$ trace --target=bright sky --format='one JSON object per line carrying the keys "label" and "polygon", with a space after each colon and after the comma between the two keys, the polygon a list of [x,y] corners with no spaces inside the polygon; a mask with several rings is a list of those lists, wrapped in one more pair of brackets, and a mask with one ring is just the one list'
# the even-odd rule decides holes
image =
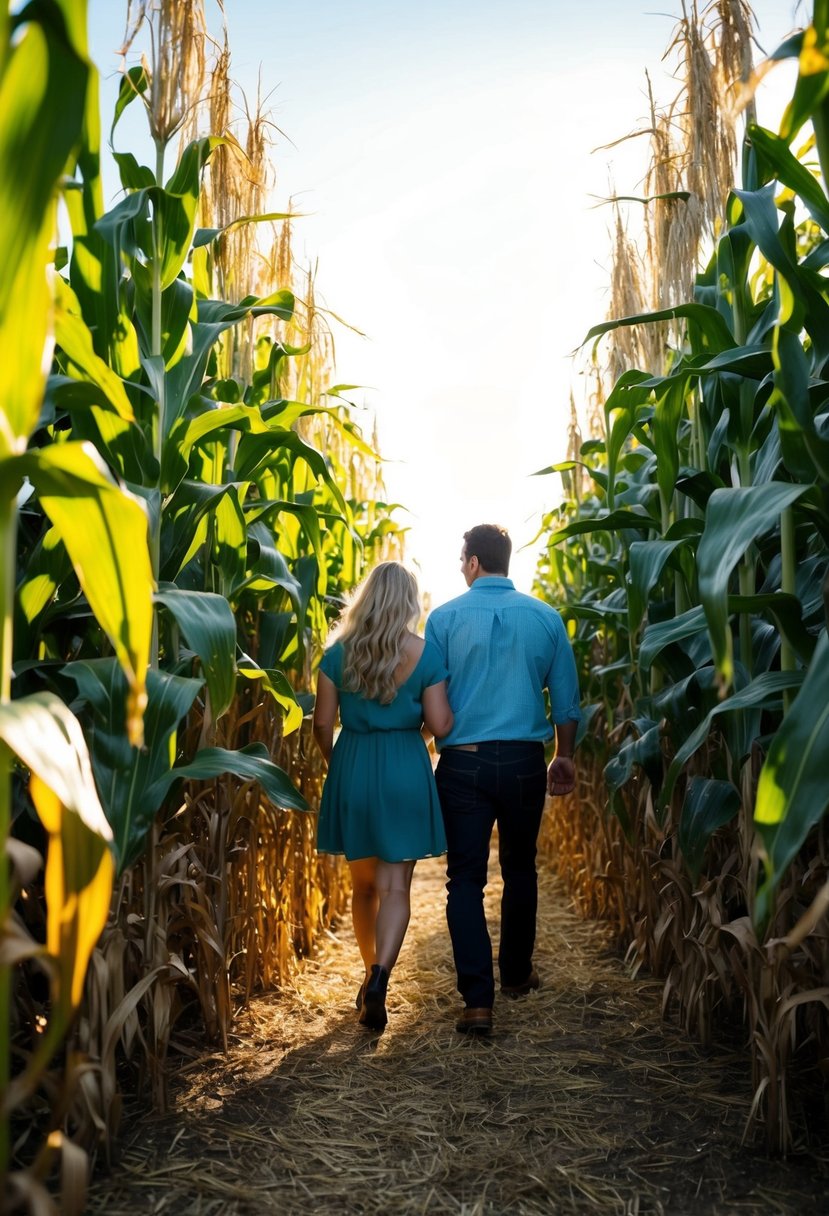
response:
{"label": "bright sky", "polygon": [[[591,326],[606,316],[610,210],[594,207],[594,196],[638,192],[647,162],[646,138],[603,153],[591,151],[646,125],[645,69],[651,72],[657,99],[667,102],[675,91],[661,62],[681,7],[678,0],[651,7],[640,0],[314,0],[286,7],[269,0],[225,0],[235,76],[253,100],[259,74],[281,131],[275,152],[278,180],[274,204],[283,209],[290,198],[308,217],[296,223],[296,253],[319,261],[318,290],[327,305],[368,335],[336,329],[338,382],[367,386],[352,396],[364,407],[367,432],[376,412],[390,500],[405,504],[411,532],[406,552],[435,604],[463,591],[457,562],[464,529],[483,521],[507,525],[514,541],[513,578],[520,589],[529,590],[535,558],[531,543],[543,513],[560,500],[559,477],[532,478],[532,473],[565,457],[571,388],[579,401],[583,388],[569,356]],[[127,4],[90,0],[91,53],[105,78],[115,72]],[[756,0],[759,43],[769,53],[797,23],[795,0]],[[758,95],[759,121],[775,126],[793,77],[774,74]],[[104,91],[105,129],[118,81],[111,78]],[[219,30],[215,7],[207,0],[209,20]]]}

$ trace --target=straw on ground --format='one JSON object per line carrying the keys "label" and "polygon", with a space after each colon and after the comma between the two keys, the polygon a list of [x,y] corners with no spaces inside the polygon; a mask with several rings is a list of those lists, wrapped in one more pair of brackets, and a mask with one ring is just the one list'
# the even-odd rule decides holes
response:
{"label": "straw on ground", "polygon": [[[254,1214],[366,1213],[546,1216],[577,1214],[807,1214],[822,1211],[829,1188],[829,1160],[775,1162],[740,1142],[751,1098],[742,1046],[703,1053],[659,1016],[660,982],[629,978],[599,925],[574,916],[558,879],[542,876],[537,961],[544,987],[521,1001],[496,1000],[494,1038],[470,1042],[453,1031],[458,1002],[445,925],[442,862],[436,859],[416,867],[412,926],[390,988],[388,1031],[378,1038],[358,1026],[353,1002],[360,977],[359,957],[346,924],[305,968],[294,990],[260,998],[240,1017],[227,1059],[221,1053],[194,1059],[178,1071],[172,1113],[133,1120],[111,1178],[99,1176],[91,1191],[88,1213]],[[498,883],[487,894],[490,920],[497,930]]]}

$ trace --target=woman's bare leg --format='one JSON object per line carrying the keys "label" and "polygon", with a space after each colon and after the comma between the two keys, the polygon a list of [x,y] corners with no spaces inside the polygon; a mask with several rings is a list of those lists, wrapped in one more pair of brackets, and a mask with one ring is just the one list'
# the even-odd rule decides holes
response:
{"label": "woman's bare leg", "polygon": [[364,858],[349,862],[352,879],[352,919],[355,936],[367,974],[376,959],[376,928],[379,900],[376,878],[378,863],[377,858]]}
{"label": "woman's bare leg", "polygon": [[391,863],[378,860],[376,864],[375,884],[379,899],[379,909],[376,916],[376,962],[390,972],[395,964],[405,936],[410,917],[410,889],[415,861]]}

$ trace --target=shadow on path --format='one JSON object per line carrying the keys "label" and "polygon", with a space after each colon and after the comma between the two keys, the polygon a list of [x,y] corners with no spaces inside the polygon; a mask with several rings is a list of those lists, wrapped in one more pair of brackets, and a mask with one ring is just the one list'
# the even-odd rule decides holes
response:
{"label": "shadow on path", "polygon": [[[86,1211],[116,1216],[142,1212],[242,1216],[255,1213],[454,1214],[461,1216],[537,1216],[594,1213],[604,1216],[730,1216],[736,1214],[816,1216],[829,1208],[828,1155],[769,1162],[760,1149],[740,1145],[750,1103],[748,1058],[742,1051],[699,1051],[679,1030],[659,1021],[661,984],[629,979],[600,926],[578,920],[559,884],[551,875],[542,880],[536,961],[543,989],[517,1002],[497,998],[493,1039],[471,1042],[453,1032],[458,1003],[445,925],[442,863],[436,859],[416,867],[412,925],[389,991],[389,1029],[379,1037],[356,1023],[354,999],[362,968],[346,924],[306,966],[295,989],[261,998],[242,1016],[229,1055],[209,1055],[182,1068],[173,1086],[174,1112],[163,1118],[145,1116],[122,1134],[123,1150],[110,1176],[96,1179]],[[497,931],[498,883],[488,894],[489,921]]]}

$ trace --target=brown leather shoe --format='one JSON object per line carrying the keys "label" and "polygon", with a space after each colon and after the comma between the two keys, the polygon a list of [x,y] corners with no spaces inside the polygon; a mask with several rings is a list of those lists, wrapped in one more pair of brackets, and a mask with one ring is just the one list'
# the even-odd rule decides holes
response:
{"label": "brown leather shoe", "polygon": [[456,1030],[460,1033],[476,1036],[489,1036],[492,1032],[493,1019],[492,1014],[492,1009],[488,1007],[472,1008],[466,1007],[456,1025]]}
{"label": "brown leather shoe", "polygon": [[534,968],[525,982],[519,985],[510,986],[502,985],[500,989],[501,993],[510,998],[514,999],[521,996],[526,995],[532,990],[536,990],[540,988],[540,979]]}

